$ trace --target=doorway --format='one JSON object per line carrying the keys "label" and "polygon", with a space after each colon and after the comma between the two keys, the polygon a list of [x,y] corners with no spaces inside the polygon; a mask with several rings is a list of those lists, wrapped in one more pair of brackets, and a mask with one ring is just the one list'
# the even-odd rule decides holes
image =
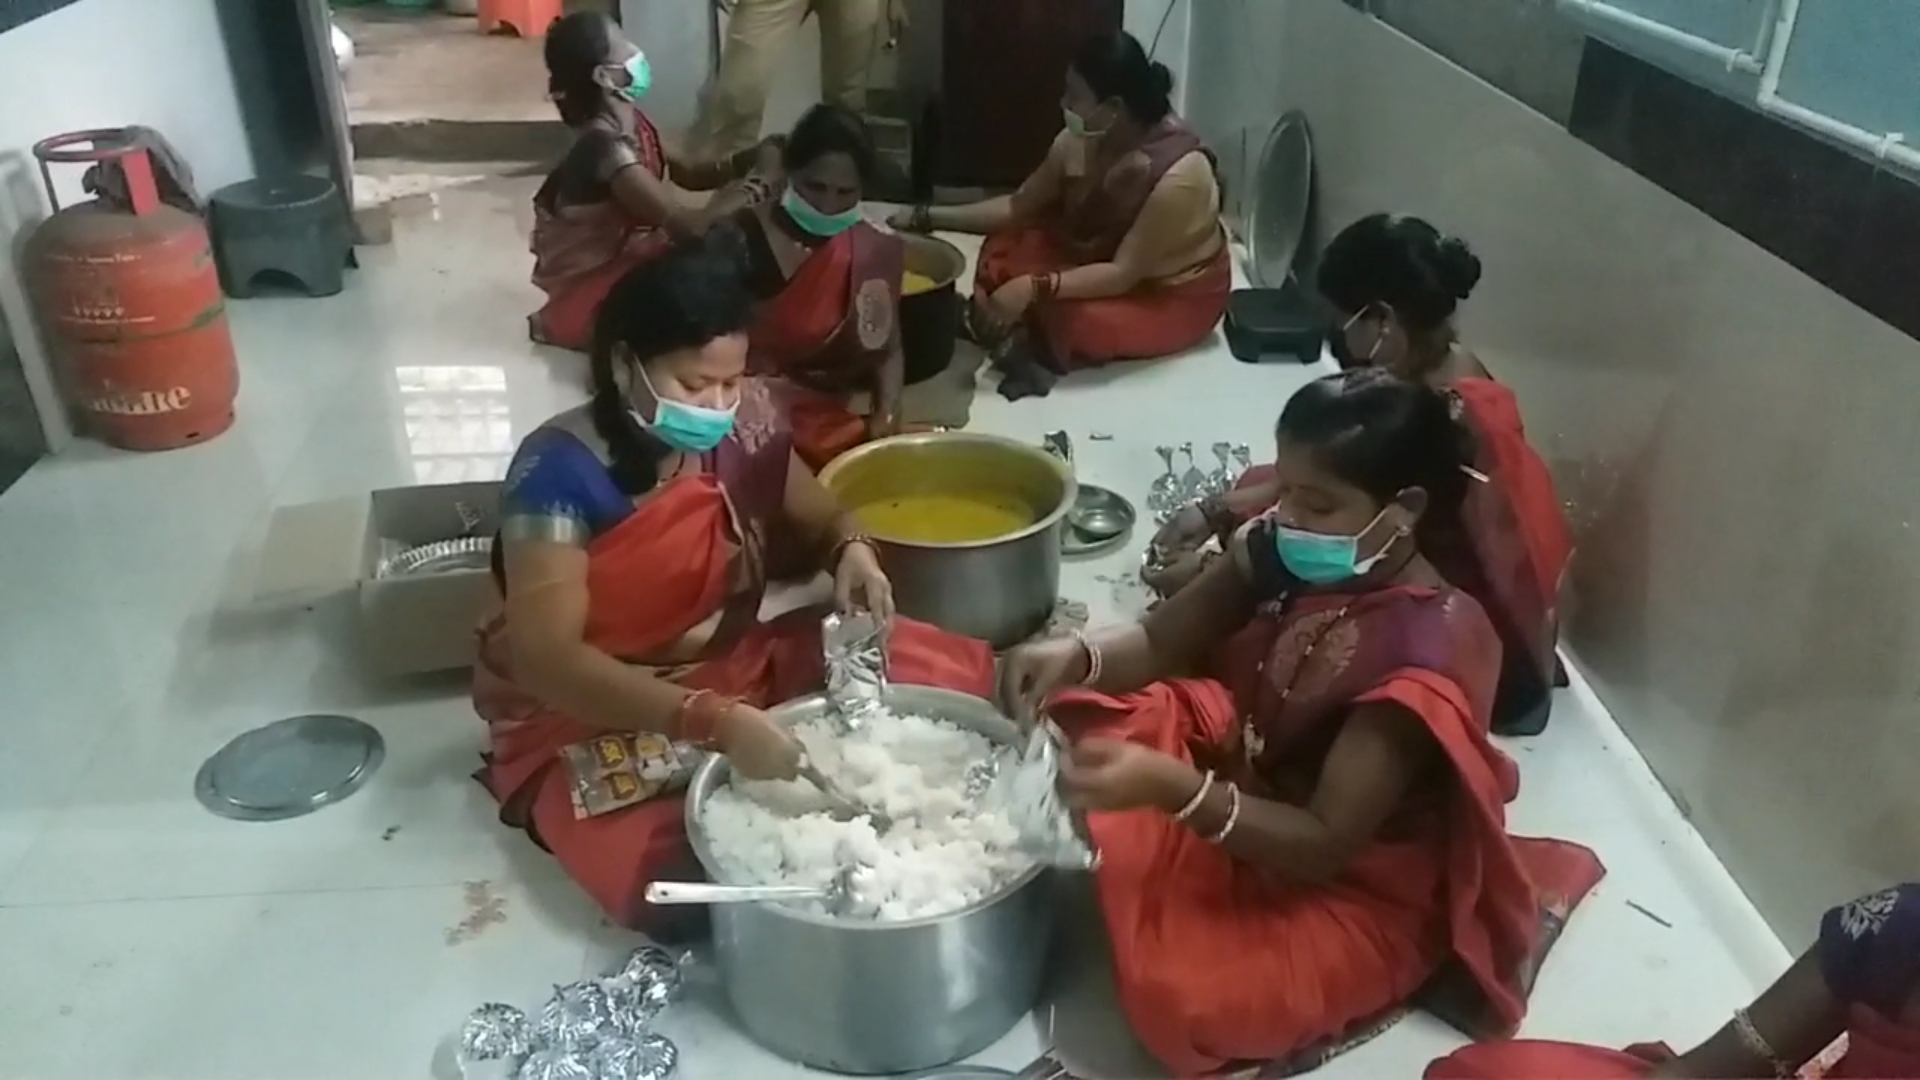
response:
{"label": "doorway", "polygon": [[[351,45],[351,59],[343,65],[344,89],[356,160],[395,159],[424,162],[546,162],[565,149],[567,137],[548,98],[542,41],[505,33],[481,34],[473,0],[333,0],[333,21]],[[619,19],[618,0],[565,0],[564,12],[599,11]]]}

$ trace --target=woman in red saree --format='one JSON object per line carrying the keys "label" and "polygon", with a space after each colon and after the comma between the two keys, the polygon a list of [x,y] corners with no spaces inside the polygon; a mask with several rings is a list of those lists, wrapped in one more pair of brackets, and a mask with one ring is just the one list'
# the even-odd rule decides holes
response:
{"label": "woman in red saree", "polygon": [[[1533,735],[1545,728],[1557,675],[1557,603],[1572,548],[1570,531],[1546,465],[1526,438],[1516,398],[1459,344],[1452,317],[1480,277],[1480,262],[1460,239],[1444,237],[1421,219],[1375,214],[1348,226],[1327,246],[1318,271],[1317,287],[1342,321],[1333,349],[1344,367],[1376,366],[1447,392],[1460,419],[1473,431],[1477,452],[1471,467],[1487,482],[1471,485],[1456,528],[1430,529],[1422,538],[1424,553],[1448,580],[1479,601],[1501,637],[1505,655],[1492,721],[1498,735]],[[1212,534],[1226,535],[1241,522],[1272,505],[1277,495],[1271,468],[1259,467],[1244,473],[1233,491],[1195,505],[1164,527],[1155,542],[1167,553],[1193,551]],[[1155,586],[1175,590],[1198,569],[1199,560],[1190,556],[1157,575]]]}
{"label": "woman in red saree", "polygon": [[[650,922],[642,892],[649,881],[691,870],[678,798],[662,797],[593,817],[576,808],[566,748],[611,732],[654,732],[725,753],[744,776],[788,776],[796,767],[798,747],[763,709],[823,685],[819,610],[761,623],[759,614],[770,555],[833,574],[837,603],[891,616],[891,593],[874,549],[792,451],[791,437],[764,388],[744,374],[751,303],[730,246],[690,240],[633,271],[617,285],[604,308],[593,358],[594,398],[530,434],[517,452],[503,490],[497,569],[504,606],[482,629],[473,702],[490,729],[491,748],[478,778],[500,802],[503,822],[526,830],[623,926]],[[899,681],[937,685],[983,695],[991,689],[992,657],[986,645],[897,618],[890,637],[890,672]]]}
{"label": "woman in red saree", "polygon": [[[750,370],[768,379],[787,411],[800,459],[816,470],[859,443],[899,432],[904,369],[896,315],[904,268],[904,241],[864,219],[861,198],[877,167],[877,156],[863,120],[840,107],[822,104],[809,109],[789,135],[783,156],[787,182],[781,198],[735,212],[734,219],[746,242],[749,284],[761,302],[750,336]],[[854,395],[868,395],[872,407],[864,418],[849,408]]]}
{"label": "woman in red saree", "polygon": [[1027,711],[1060,686],[1084,686],[1052,697],[1049,713],[1075,741],[1062,774],[1070,796],[1091,811],[1088,824],[1102,857],[1095,881],[1112,943],[1121,1004],[1141,1042],[1179,1076],[1254,1063],[1312,1061],[1412,1001],[1480,1036],[1511,1034],[1521,1019],[1534,973],[1560,923],[1603,873],[1592,853],[1571,844],[1509,836],[1503,806],[1517,793],[1518,771],[1488,740],[1488,717],[1501,654],[1498,639],[1474,600],[1442,579],[1415,542],[1423,518],[1455,515],[1465,494],[1468,444],[1439,393],[1377,372],[1358,372],[1321,378],[1292,398],[1280,420],[1279,508],[1244,528],[1225,557],[1136,626],[1017,650],[1002,668],[1002,697]]}
{"label": "woman in red saree", "polygon": [[1693,1051],[1676,1056],[1663,1044],[1636,1045],[1624,1051],[1543,1040],[1517,1040],[1470,1046],[1432,1063],[1424,1074],[1427,1080],[1626,1080],[1643,1077],[1751,1078],[1755,1077],[1920,1078],[1920,884],[1907,883],[1840,905],[1825,914],[1817,943],[1748,1008],[1736,1010],[1733,1019]]}
{"label": "woman in red saree", "polygon": [[1165,65],[1150,61],[1138,40],[1121,30],[1092,37],[1079,48],[1065,77],[1064,129],[1037,170],[1011,195],[956,207],[918,207],[893,219],[896,227],[985,233],[975,276],[973,328],[1004,374],[999,391],[1010,400],[1046,394],[1060,373],[1119,360],[1163,357],[1190,349],[1206,338],[1223,317],[1231,284],[1230,258],[1220,215],[1220,190],[1210,153],[1170,108],[1171,76]]}
{"label": "woman in red saree", "polygon": [[[778,175],[777,148],[766,145],[711,164],[681,161],[664,150],[658,131],[636,104],[651,87],[650,61],[606,14],[583,12],[562,17],[551,29],[544,45],[552,98],[576,140],[535,196],[531,249],[536,259],[532,282],[548,295],[548,302],[528,319],[533,341],[585,352],[600,303],[628,270],[665,249],[675,236],[697,235],[711,222],[765,194],[768,181],[746,179],[755,166]],[[705,208],[695,210],[679,205],[666,181],[692,191],[715,191],[735,181],[745,181],[717,194]]]}

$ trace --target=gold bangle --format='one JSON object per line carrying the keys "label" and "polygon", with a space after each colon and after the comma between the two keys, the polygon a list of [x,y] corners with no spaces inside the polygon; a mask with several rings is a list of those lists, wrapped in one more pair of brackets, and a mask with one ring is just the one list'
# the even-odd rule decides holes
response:
{"label": "gold bangle", "polygon": [[1104,668],[1104,659],[1102,651],[1083,630],[1075,630],[1072,635],[1080,644],[1088,659],[1088,668],[1086,674],[1079,684],[1084,687],[1095,687]]}
{"label": "gold bangle", "polygon": [[717,727],[722,718],[738,704],[740,699],[724,696],[711,689],[698,689],[687,695],[681,702],[675,712],[675,728],[680,741],[689,742],[707,749],[715,749],[717,744]]}
{"label": "gold bangle", "polygon": [[863,533],[854,532],[842,537],[834,545],[829,554],[827,568],[831,572],[837,568],[847,549],[856,544],[864,546],[878,558],[879,549],[872,538]]}
{"label": "gold bangle", "polygon": [[1737,1036],[1746,1049],[1767,1062],[1774,1071],[1774,1076],[1783,1080],[1789,1080],[1797,1074],[1797,1069],[1782,1059],[1753,1023],[1746,1008],[1739,1008],[1734,1011],[1732,1021]]}

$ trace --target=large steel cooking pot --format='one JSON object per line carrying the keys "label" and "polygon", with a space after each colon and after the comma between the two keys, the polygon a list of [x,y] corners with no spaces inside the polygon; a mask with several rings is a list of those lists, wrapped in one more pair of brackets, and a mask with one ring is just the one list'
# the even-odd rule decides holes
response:
{"label": "large steel cooking pot", "polygon": [[933,236],[905,234],[905,269],[929,278],[935,285],[923,293],[902,296],[899,306],[900,331],[905,384],[914,385],[939,373],[951,365],[961,328],[964,299],[960,295],[957,284],[966,267],[966,256],[951,243]]}
{"label": "large steel cooking pot", "polygon": [[[775,903],[720,904],[711,909],[717,961],[734,1011],[751,1037],[783,1057],[822,1069],[861,1074],[905,1073],[955,1062],[994,1043],[1034,1008],[1040,995],[1052,928],[1048,873],[1037,866],[988,898],[947,916],[896,922],[841,919]],[[947,690],[895,683],[887,694],[896,709],[941,718],[1007,744],[1018,738],[1017,728],[986,701]],[[736,884],[721,874],[706,839],[701,816],[708,797],[729,778],[727,761],[718,755],[703,764],[692,779],[685,802],[686,827],[694,852],[713,881]],[[826,699],[816,694],[771,709],[774,719],[790,726],[824,714]]]}
{"label": "large steel cooking pot", "polygon": [[991,494],[1009,496],[1031,508],[1032,524],[1003,536],[968,543],[926,543],[875,535],[900,613],[958,634],[983,639],[1002,650],[1024,640],[1046,625],[1058,593],[1062,528],[1077,492],[1070,466],[1039,447],[996,436],[965,431],[904,434],[860,445],[831,462],[819,477],[848,509],[908,496]]}

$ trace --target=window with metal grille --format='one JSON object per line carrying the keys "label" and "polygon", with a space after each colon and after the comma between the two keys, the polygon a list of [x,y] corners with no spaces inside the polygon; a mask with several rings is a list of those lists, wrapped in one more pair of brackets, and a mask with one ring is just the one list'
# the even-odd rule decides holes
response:
{"label": "window with metal grille", "polygon": [[1558,4],[1598,37],[1872,158],[1920,176],[1920,3],[1915,0],[1557,0]]}

